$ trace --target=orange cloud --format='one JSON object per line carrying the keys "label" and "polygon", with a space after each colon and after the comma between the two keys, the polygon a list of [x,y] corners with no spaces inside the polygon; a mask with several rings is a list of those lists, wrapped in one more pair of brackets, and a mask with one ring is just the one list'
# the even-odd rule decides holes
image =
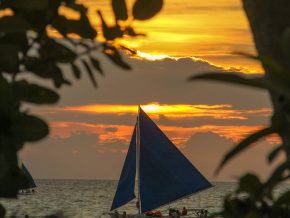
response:
{"label": "orange cloud", "polygon": [[[51,133],[51,137],[57,137],[66,138],[70,137],[73,133],[80,132],[92,133],[98,135],[101,143],[105,143],[117,141],[122,141],[128,143],[131,138],[134,126],[120,125],[91,124],[79,122],[55,122],[50,124],[52,129]],[[264,127],[262,126],[238,126],[204,125],[197,127],[193,127],[185,128],[187,127],[169,126],[162,126],[161,124],[160,129],[179,147],[183,147],[186,142],[193,134],[203,132],[212,132],[217,134],[220,136],[225,137],[233,141],[233,142],[237,142],[248,135]],[[277,136],[273,136],[268,138],[269,142],[274,143],[279,143],[279,140]],[[110,129],[114,129],[114,131],[110,131]],[[124,149],[122,152],[126,152]]]}
{"label": "orange cloud", "polygon": [[[254,110],[238,110],[232,109],[232,105],[227,104],[217,105],[186,105],[184,104],[170,105],[154,103],[151,104],[141,105],[142,109],[147,113],[152,115],[153,117],[161,115],[165,116],[169,118],[176,119],[194,117],[210,117],[216,119],[237,119],[241,120],[248,119],[247,116],[251,115],[262,116],[269,116],[272,110],[265,108]],[[138,109],[136,105],[113,105],[97,104],[95,105],[91,105],[68,107],[60,108],[59,111],[66,111],[86,113],[103,114],[112,114],[116,115],[127,114],[136,114]]]}
{"label": "orange cloud", "polygon": [[[237,55],[231,55],[235,51],[241,51],[251,53],[256,53],[252,40],[251,32],[249,29],[247,20],[242,9],[241,3],[237,1],[218,1],[211,0],[207,1],[185,0],[181,4],[179,0],[172,0],[165,3],[161,13],[155,18],[145,22],[134,21],[134,26],[138,32],[144,33],[148,33],[146,37],[137,37],[133,38],[129,37],[122,38],[117,42],[130,48],[135,49],[146,55],[147,58],[155,60],[159,58],[174,57],[200,57],[209,61],[216,65],[220,65],[226,68],[232,67],[241,68],[248,73],[258,73],[262,72],[262,68],[259,63]],[[88,14],[92,25],[101,32],[101,22],[95,12],[101,9],[110,26],[114,24],[114,17],[111,8],[110,1],[91,1],[81,0],[78,2],[86,4],[89,9]],[[61,8],[60,12],[71,19],[77,19],[80,15],[72,10]],[[131,9],[134,1],[129,1],[128,9]],[[102,39],[102,34],[98,34],[98,39]],[[57,35],[54,31],[53,35]]]}
{"label": "orange cloud", "polygon": [[[51,132],[51,137],[56,138],[68,138],[74,133],[79,132],[83,132],[95,134],[99,136],[100,143],[104,143],[106,142],[119,140],[129,142],[134,127],[132,126],[120,125],[110,125],[96,124],[92,124],[81,122],[52,122],[51,124],[50,122]],[[109,130],[114,128],[114,131]]]}
{"label": "orange cloud", "polygon": [[[155,103],[150,103],[152,104],[141,105],[142,109],[157,123],[161,115],[172,121],[170,125],[159,125],[161,129],[165,132],[176,145],[183,146],[188,139],[195,133],[202,132],[212,132],[236,142],[237,142],[248,135],[264,127],[263,123],[255,126],[245,124],[243,125],[236,125],[231,121],[230,124],[202,124],[199,126],[189,126],[183,127],[173,123],[176,121],[181,122],[184,120],[195,118],[207,118],[221,120],[249,120],[254,116],[267,117],[271,114],[271,110],[267,108],[248,110],[234,110],[230,104],[202,105],[197,105],[181,104],[171,105]],[[131,126],[124,124],[114,124],[116,125],[104,124],[88,123],[83,121],[77,122],[64,122],[60,121],[51,123],[52,130],[51,135],[53,137],[57,137],[68,138],[73,132],[84,132],[97,134],[101,143],[120,141],[129,143],[133,129],[134,122]],[[94,105],[90,105],[67,107],[54,109],[53,113],[60,113],[67,112],[88,114],[107,115],[117,116],[122,115],[137,115],[138,106],[134,105],[118,105],[96,104]],[[268,138],[268,141],[272,143],[279,143],[278,137],[273,136]],[[52,113],[52,111],[47,112]]]}
{"label": "orange cloud", "polygon": [[[211,132],[215,133],[220,136],[224,137],[231,140],[236,143],[247,136],[265,127],[263,126],[249,126],[227,125],[201,125],[203,126],[195,127],[189,127],[189,128],[170,126],[161,126],[160,128],[166,132],[169,137],[178,145],[182,146],[189,138],[192,134],[196,133],[205,132]],[[278,144],[280,140],[277,136],[272,136],[268,138],[269,142]]]}

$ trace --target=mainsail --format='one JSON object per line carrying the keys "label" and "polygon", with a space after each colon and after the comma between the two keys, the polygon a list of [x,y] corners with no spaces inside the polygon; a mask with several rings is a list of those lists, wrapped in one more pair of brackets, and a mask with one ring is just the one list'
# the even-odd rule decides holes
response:
{"label": "mainsail", "polygon": [[140,140],[140,185],[141,207],[141,213],[146,212],[147,210],[156,208],[197,192],[212,186],[207,180],[175,146],[157,126],[145,113],[141,108],[139,112]]}
{"label": "mainsail", "polygon": [[[136,161],[139,160],[139,178],[137,178],[138,186],[140,189],[140,205],[142,214],[150,209],[154,209],[182,198],[197,192],[208,188],[212,186],[210,182],[205,178],[175,146],[141,108],[139,108],[138,120],[137,124],[138,130],[136,134],[136,126],[134,132],[119,182],[111,210],[112,210],[128,202],[134,198],[134,185],[131,181],[135,181],[136,173]],[[138,154],[140,158],[136,159],[136,146],[140,147],[140,153]],[[122,204],[115,204],[115,202],[120,202],[121,200]],[[136,136],[139,140],[135,140]],[[136,145],[136,141],[140,144]]]}
{"label": "mainsail", "polygon": [[28,180],[28,183],[23,184],[21,188],[24,189],[28,189],[35,188],[37,187],[35,182],[33,178],[28,170],[22,162],[21,169],[24,175]]}

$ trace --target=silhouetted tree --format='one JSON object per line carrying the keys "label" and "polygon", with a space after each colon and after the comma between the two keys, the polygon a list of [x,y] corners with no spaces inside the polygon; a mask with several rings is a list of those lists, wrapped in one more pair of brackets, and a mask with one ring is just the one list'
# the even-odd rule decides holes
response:
{"label": "silhouetted tree", "polygon": [[[35,142],[47,136],[50,129],[44,120],[23,110],[22,104],[26,102],[39,105],[46,104],[53,104],[59,101],[57,89],[65,85],[71,85],[71,81],[66,78],[62,65],[69,66],[76,79],[80,79],[83,73],[87,73],[93,85],[97,88],[97,82],[94,75],[96,73],[103,74],[101,64],[94,53],[100,53],[109,58],[114,64],[128,71],[131,67],[124,61],[115,44],[111,43],[114,39],[126,36],[138,36],[132,26],[134,20],[145,20],[151,18],[161,10],[164,0],[135,0],[132,10],[127,10],[126,0],[112,0],[111,4],[115,19],[115,24],[111,26],[106,23],[101,11],[97,11],[101,19],[101,31],[97,31],[91,24],[87,15],[88,9],[83,5],[74,0],[0,0],[0,12],[5,15],[0,17],[0,185],[0,197],[16,197],[21,184],[27,182],[18,165],[17,152],[28,142]],[[32,77],[53,81],[55,89],[50,88],[28,81]],[[61,13],[60,7],[72,10],[79,14],[79,19],[72,19]],[[98,32],[102,32],[106,41],[102,42],[96,40]],[[4,208],[0,204],[0,217],[4,216],[5,212]],[[60,37],[54,37],[50,34],[53,30]]]}
{"label": "silhouetted tree", "polygon": [[273,114],[271,120],[271,126],[265,128],[255,133],[244,139],[228,153],[226,154],[217,171],[219,171],[229,160],[243,151],[251,147],[251,144],[264,137],[274,133],[278,134],[281,138],[282,144],[276,147],[268,156],[269,165],[281,152],[285,154],[286,158],[284,162],[274,170],[270,176],[265,182],[261,182],[257,176],[252,174],[247,174],[241,177],[238,188],[235,193],[231,194],[225,198],[224,204],[224,208],[220,215],[226,218],[262,218],[283,218],[290,217],[290,191],[281,194],[278,198],[274,198],[273,193],[273,189],[280,183],[289,179],[290,175],[290,15],[290,1],[286,0],[243,0],[242,2],[252,30],[255,43],[258,53],[258,57],[251,55],[243,54],[250,58],[253,58],[260,61],[264,67],[265,73],[263,76],[246,79],[234,73],[208,73],[201,75],[192,77],[191,80],[207,79],[249,86],[249,87],[260,88],[269,92],[272,101],[273,109]]}

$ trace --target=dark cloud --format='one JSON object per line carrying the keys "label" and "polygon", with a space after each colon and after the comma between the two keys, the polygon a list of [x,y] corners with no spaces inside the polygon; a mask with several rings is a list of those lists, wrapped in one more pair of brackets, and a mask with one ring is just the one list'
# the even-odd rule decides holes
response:
{"label": "dark cloud", "polygon": [[234,146],[234,142],[230,140],[211,132],[204,133],[197,133],[191,136],[186,143],[184,148],[182,150],[183,152],[200,171],[210,179],[223,181],[228,180],[235,180],[244,173],[249,172],[255,172],[260,176],[265,179],[270,173],[274,167],[278,163],[283,159],[282,154],[274,164],[270,166],[266,161],[267,154],[277,145],[273,145],[268,143],[267,141],[263,141],[257,144],[252,145],[249,149],[242,153],[227,164],[218,176],[214,178],[214,172],[221,161],[223,156]]}
{"label": "dark cloud", "polygon": [[113,127],[109,127],[104,129],[106,130],[104,131],[109,132],[117,132],[118,129]]}
{"label": "dark cloud", "polygon": [[[98,76],[99,87],[96,91],[90,84],[89,80],[84,73],[82,80],[74,82],[74,86],[64,88],[60,90],[62,98],[59,104],[55,108],[59,107],[94,104],[142,104],[152,102],[159,102],[163,104],[232,104],[234,109],[256,109],[270,107],[267,93],[253,89],[209,82],[187,82],[188,77],[204,71],[213,71],[221,69],[204,61],[185,58],[180,60],[167,59],[159,61],[149,61],[133,59],[127,59],[133,67],[133,71],[123,71],[110,63],[106,60],[102,60],[106,74],[105,79]],[[32,171],[37,178],[116,178],[120,171],[125,155],[113,150],[126,149],[127,144],[122,141],[113,141],[103,145],[97,135],[83,133],[76,133],[69,138],[65,139],[58,138],[46,140],[35,146],[26,147],[23,153],[23,160],[27,161]],[[204,134],[204,140],[193,144],[198,147],[187,146],[185,152],[189,155],[190,159],[210,177],[222,155],[230,146],[228,140],[221,138],[214,139],[214,136]],[[81,122],[133,125],[136,119],[135,115],[112,116],[64,112],[60,114],[54,113],[46,113],[45,118],[49,121],[73,121],[77,120]],[[165,117],[161,117],[159,125],[171,124],[183,126],[196,126],[204,124],[221,123],[226,122],[230,125],[241,125],[245,121],[237,120],[230,121],[207,118],[198,119],[194,118],[181,121],[173,121]],[[225,170],[220,178],[229,179],[232,175],[236,175],[246,167],[256,166],[260,173],[268,173],[264,165],[260,167],[260,163],[249,164],[248,159],[255,161],[260,160],[254,156],[266,154],[266,149],[249,154],[242,164],[231,165],[231,170]],[[248,124],[265,124],[266,118],[252,116]],[[213,146],[221,146],[214,152]]]}
{"label": "dark cloud", "polygon": [[[21,153],[22,160],[27,164],[35,178],[79,179],[117,179],[121,171],[125,156],[125,152],[120,152],[127,149],[128,145],[126,142],[116,140],[104,143],[101,143],[97,135],[78,132],[72,135],[68,138],[50,138],[42,142],[36,146],[26,146]],[[272,166],[268,165],[265,160],[267,154],[274,146],[265,141],[258,144],[254,145],[245,152],[244,152],[232,161],[223,169],[218,177],[213,176],[214,171],[227,151],[232,148],[234,143],[230,140],[210,132],[204,133],[197,133],[191,136],[186,143],[182,151],[187,157],[205,176],[211,180],[218,180],[222,181],[235,179],[247,171],[254,172],[264,178],[270,173],[274,166],[283,159],[282,154]]]}
{"label": "dark cloud", "polygon": [[133,71],[123,71],[109,63],[107,60],[102,61],[105,67],[106,78],[99,78],[99,89],[94,90],[85,74],[80,82],[78,81],[71,87],[61,89],[62,99],[59,106],[70,106],[101,103],[106,104],[142,104],[150,102],[158,102],[166,104],[232,104],[234,107],[243,109],[269,107],[269,102],[267,93],[262,91],[243,87],[210,82],[187,82],[188,77],[198,74],[205,71],[215,71],[221,69],[204,61],[186,58],[178,60],[168,59],[157,61],[151,61],[132,59],[128,59],[133,68]]}
{"label": "dark cloud", "polygon": [[98,135],[81,132],[73,133],[69,138],[49,138],[36,145],[27,145],[21,152],[22,160],[27,164],[31,172],[35,178],[71,179],[116,179],[120,172],[125,156],[121,151],[127,147],[128,145],[122,141],[117,141],[105,143],[100,142]]}
{"label": "dark cloud", "polygon": [[[36,109],[40,114],[45,116],[49,122],[63,121],[105,124],[130,125],[134,124],[136,118],[135,114],[125,114],[114,116],[106,114],[89,114],[66,111],[53,111],[59,107],[73,106],[93,104],[131,104],[135,105],[153,102],[158,102],[162,104],[227,104],[232,105],[232,110],[256,110],[270,107],[268,94],[260,90],[220,83],[195,81],[197,82],[188,82],[187,77],[206,71],[216,71],[222,69],[214,66],[203,60],[186,58],[175,60],[169,58],[158,61],[151,61],[132,59],[127,60],[133,67],[133,71],[123,71],[109,63],[107,59],[101,60],[105,67],[106,77],[104,78],[98,77],[99,85],[99,89],[94,89],[90,84],[88,78],[84,74],[82,80],[74,82],[73,86],[64,88],[61,91],[62,98],[59,104],[50,108]],[[210,117],[195,117],[183,119],[172,119],[164,116],[159,119],[161,125],[175,125],[185,127],[199,126],[208,124],[217,125],[267,125],[269,121],[269,117],[254,114],[247,115],[248,119],[241,120],[237,119],[214,119]]]}

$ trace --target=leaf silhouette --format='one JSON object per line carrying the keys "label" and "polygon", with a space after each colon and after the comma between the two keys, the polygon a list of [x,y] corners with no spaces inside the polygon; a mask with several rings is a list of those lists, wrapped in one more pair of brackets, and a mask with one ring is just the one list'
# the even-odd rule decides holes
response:
{"label": "leaf silhouette", "polygon": [[81,61],[85,68],[90,78],[92,83],[95,88],[97,87],[97,83],[92,71],[92,70],[89,65],[85,60],[83,60]]}
{"label": "leaf silhouette", "polygon": [[35,84],[31,84],[24,80],[20,80],[22,81],[18,81],[14,84],[14,88],[18,98],[22,101],[24,101],[37,104],[49,104],[56,103],[59,99],[59,95],[55,92],[52,90]]}
{"label": "leaf silhouette", "polygon": [[286,169],[290,169],[290,164],[289,160],[287,160],[277,167],[271,175],[270,177],[265,184],[266,187],[270,187],[271,189],[273,187],[278,183],[283,180],[283,176],[284,172]]}
{"label": "leaf silhouette", "polygon": [[275,148],[269,153],[268,158],[268,162],[271,163],[283,149],[283,145],[281,145]]}
{"label": "leaf silhouette", "polygon": [[37,141],[43,138],[48,135],[49,131],[48,125],[41,119],[37,117],[30,115],[23,114],[19,116],[18,116],[13,120],[13,124],[11,128],[11,131],[14,136],[14,140],[19,141],[31,141],[29,142]]}
{"label": "leaf silhouette", "polygon": [[117,49],[113,46],[106,44],[103,45],[104,48],[103,53],[112,61],[116,64],[124,69],[129,70],[131,69],[130,65],[129,65],[123,61],[123,60]]}
{"label": "leaf silhouette", "polygon": [[287,191],[281,195],[274,204],[273,207],[279,207],[284,204],[286,206],[288,206],[290,202],[290,191]]}
{"label": "leaf silhouette", "polygon": [[140,20],[146,20],[151,18],[157,14],[162,8],[163,4],[163,0],[136,0],[135,4],[133,6],[133,15],[135,19]]}
{"label": "leaf silhouette", "polygon": [[76,66],[77,65],[73,63],[71,66],[72,66],[73,73],[76,79],[80,79],[81,77],[81,73],[80,69]]}
{"label": "leaf silhouette", "polygon": [[115,26],[109,27],[104,19],[102,14],[101,11],[97,11],[97,13],[98,13],[102,23],[102,27],[103,35],[104,36],[106,40],[113,40],[119,37],[122,37],[123,35],[123,31],[122,31],[120,26],[117,23]]}
{"label": "leaf silhouette", "polygon": [[116,19],[118,20],[122,20],[124,21],[128,19],[127,7],[126,2],[125,0],[111,0],[111,2],[114,14]]}
{"label": "leaf silhouette", "polygon": [[104,75],[104,73],[102,69],[99,61],[95,59],[91,58],[90,60],[96,70],[102,75]]}
{"label": "leaf silhouette", "polygon": [[218,174],[225,164],[231,159],[241,152],[246,149],[253,143],[266,136],[276,132],[276,129],[271,127],[266,127],[268,128],[265,128],[256,132],[248,137],[244,139],[229,152],[225,155],[222,161],[218,167],[215,172],[215,174]]}
{"label": "leaf silhouette", "polygon": [[235,84],[239,85],[243,85],[251,87],[264,89],[266,90],[270,90],[276,93],[285,95],[290,98],[290,87],[282,84],[281,81],[283,80],[276,81],[276,82],[265,77],[261,77],[245,78],[239,75],[237,75],[237,72],[211,72],[207,73],[207,72],[202,74],[193,76],[188,79],[189,81],[204,80],[209,80],[223,82]]}

